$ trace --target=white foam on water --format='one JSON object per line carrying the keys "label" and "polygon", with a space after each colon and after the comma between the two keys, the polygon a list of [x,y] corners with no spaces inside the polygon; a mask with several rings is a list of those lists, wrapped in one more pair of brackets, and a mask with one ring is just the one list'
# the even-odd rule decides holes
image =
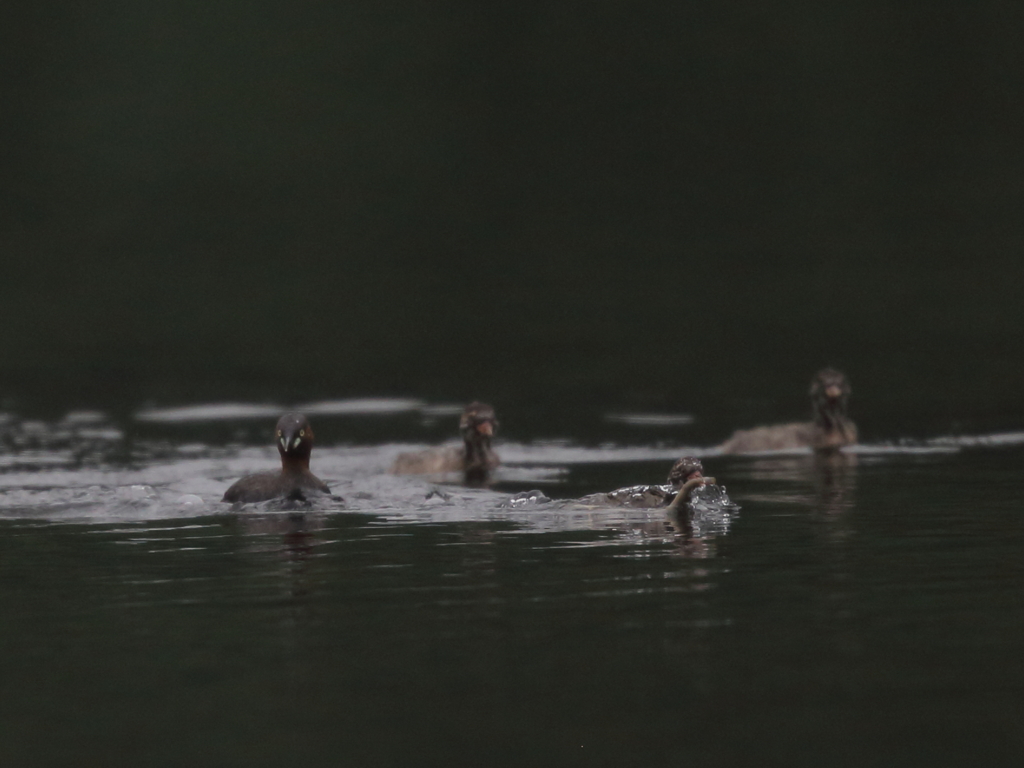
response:
{"label": "white foam on water", "polygon": [[426,405],[420,409],[424,417],[435,418],[461,415],[466,406],[462,404],[449,403],[451,404],[440,404]]}
{"label": "white foam on water", "polygon": [[364,398],[320,401],[297,406],[293,409],[307,415],[379,415],[395,414],[423,410],[425,402],[415,399],[385,398]]}
{"label": "white foam on water", "polygon": [[606,421],[625,424],[640,427],[660,427],[679,426],[693,424],[694,418],[689,414],[650,414],[611,413],[604,416]]}
{"label": "white foam on water", "polygon": [[258,419],[273,419],[286,412],[297,411],[309,416],[386,415],[420,411],[427,412],[432,410],[422,400],[407,398],[358,398],[309,402],[292,406],[282,406],[270,404],[235,403],[216,403],[164,408],[157,407],[140,410],[135,415],[136,421],[151,423],[178,423],[182,424],[221,421]]}
{"label": "white foam on water", "polygon": [[1004,432],[983,435],[969,436],[955,436],[935,438],[927,441],[929,445],[940,446],[950,445],[960,447],[1004,447],[1020,445],[1024,444],[1024,432]]}
{"label": "white foam on water", "polygon": [[707,457],[721,455],[717,448],[693,446],[621,446],[610,444],[595,447],[579,446],[552,441],[532,444],[514,443],[500,443],[495,447],[504,462],[531,464],[556,464],[561,465],[675,460],[683,456]]}
{"label": "white foam on water", "polygon": [[67,413],[63,419],[64,423],[71,425],[96,424],[105,422],[108,417],[103,412],[97,411],[83,410],[81,411],[72,411]]}
{"label": "white foam on water", "polygon": [[143,409],[135,414],[136,421],[154,423],[192,423],[233,420],[275,418],[285,411],[278,406],[237,403],[215,403],[180,407]]}

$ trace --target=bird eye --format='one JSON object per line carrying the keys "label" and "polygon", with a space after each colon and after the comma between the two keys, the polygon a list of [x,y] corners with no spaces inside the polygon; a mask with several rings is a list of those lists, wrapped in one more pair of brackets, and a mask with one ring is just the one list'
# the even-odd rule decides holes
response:
{"label": "bird eye", "polygon": [[299,434],[300,437],[304,437],[305,435],[305,431],[306,430],[302,429]]}
{"label": "bird eye", "polygon": [[281,432],[283,431],[279,430],[277,432],[277,436],[280,437],[281,437],[283,433]]}

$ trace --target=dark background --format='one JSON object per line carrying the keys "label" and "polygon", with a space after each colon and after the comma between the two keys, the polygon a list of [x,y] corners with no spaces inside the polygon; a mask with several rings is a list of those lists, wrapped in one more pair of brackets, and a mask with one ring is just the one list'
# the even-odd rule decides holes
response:
{"label": "dark background", "polygon": [[563,3],[375,2],[341,4],[241,2],[8,4],[0,22],[0,254],[0,396],[25,414],[95,406],[126,414],[145,403],[164,405],[214,399],[293,401],[321,397],[408,395],[446,400],[491,399],[505,415],[506,434],[599,434],[595,412],[626,409],[695,413],[707,440],[752,422],[803,415],[809,374],[825,363],[845,367],[854,383],[854,412],[868,440],[1022,427],[1021,290],[1024,239],[1022,6],[1017,3]]}

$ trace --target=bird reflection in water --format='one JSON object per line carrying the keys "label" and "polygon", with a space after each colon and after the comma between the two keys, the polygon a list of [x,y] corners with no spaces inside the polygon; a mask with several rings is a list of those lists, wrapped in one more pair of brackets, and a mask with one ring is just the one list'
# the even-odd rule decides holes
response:
{"label": "bird reflection in water", "polygon": [[666,528],[674,534],[671,540],[676,550],[674,554],[681,557],[699,559],[710,559],[718,554],[718,537],[727,535],[729,528],[729,518],[722,519],[716,526],[701,526],[699,522],[695,526],[695,519],[701,513],[691,508],[669,508],[666,513]]}
{"label": "bird reflection in water", "polygon": [[666,511],[665,519],[660,523],[663,532],[662,540],[673,547],[672,556],[696,559],[709,559],[717,555],[717,543],[714,535],[707,536],[695,530],[690,519],[690,514],[688,510],[671,509]]}
{"label": "bird reflection in water", "polygon": [[857,455],[839,452],[825,454],[818,453],[813,457],[812,468],[812,480],[815,493],[815,509],[821,516],[837,518],[854,506],[857,477]]}
{"label": "bird reflection in water", "polygon": [[858,459],[856,455],[843,452],[827,453],[818,453],[811,455],[761,457],[750,462],[748,471],[751,479],[759,482],[792,484],[800,489],[796,493],[775,492],[761,496],[748,496],[754,499],[771,502],[790,502],[806,505],[825,518],[838,518],[855,504]]}
{"label": "bird reflection in water", "polygon": [[264,642],[270,642],[278,650],[277,663],[283,681],[277,694],[283,707],[297,711],[305,704],[311,686],[315,684],[318,674],[310,639],[316,636],[315,627],[322,623],[322,575],[317,576],[318,570],[311,567],[319,551],[334,538],[326,532],[337,527],[324,513],[304,508],[300,503],[283,500],[267,506],[268,514],[237,515],[237,526],[243,540],[242,553],[247,560],[256,561],[256,573],[247,573],[246,584],[250,599],[258,600],[266,616],[259,630],[264,633]]}
{"label": "bird reflection in water", "polygon": [[251,515],[238,517],[237,522],[247,543],[242,552],[271,556],[274,561],[285,566],[283,584],[292,603],[296,604],[311,593],[309,562],[317,547],[324,543],[320,535],[327,528],[324,514],[296,510],[283,514]]}

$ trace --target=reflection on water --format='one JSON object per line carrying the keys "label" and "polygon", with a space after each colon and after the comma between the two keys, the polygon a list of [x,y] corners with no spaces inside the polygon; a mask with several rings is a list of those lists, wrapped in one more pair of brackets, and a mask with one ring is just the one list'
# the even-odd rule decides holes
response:
{"label": "reflection on water", "polygon": [[[235,510],[216,501],[231,478],[274,462],[270,448],[193,443],[157,455],[133,443],[132,461],[95,459],[78,466],[10,465],[0,472],[0,636],[7,694],[0,702],[0,718],[10,726],[0,748],[4,764],[70,764],[130,730],[121,757],[132,764],[333,764],[344,757],[365,764],[442,762],[455,750],[470,751],[489,765],[592,763],[594,752],[613,762],[672,765],[684,754],[712,765],[747,764],[767,748],[789,765],[823,765],[842,743],[846,765],[874,764],[880,749],[907,765],[955,765],[996,730],[1007,740],[1021,737],[1018,708],[1022,576],[1004,565],[1024,557],[1018,504],[1005,492],[1021,480],[1019,455],[1011,451],[855,454],[824,461],[810,455],[716,458],[714,472],[742,507],[740,515],[716,516],[713,495],[675,517],[661,509],[583,508],[571,500],[630,478],[662,477],[673,459],[597,462],[607,451],[551,444],[514,446],[528,460],[487,490],[385,473],[399,445],[318,447],[313,464],[346,501],[299,507],[257,505]],[[948,481],[952,468],[974,486]],[[672,736],[687,722],[685,745]]]}
{"label": "reflection on water", "polygon": [[858,459],[855,454],[833,454],[822,456],[815,456],[813,474],[817,511],[822,514],[835,517],[854,506],[856,488]]}
{"label": "reflection on water", "polygon": [[825,455],[781,456],[760,456],[748,462],[739,477],[774,484],[776,492],[769,495],[764,494],[747,497],[762,501],[805,504],[824,516],[837,516],[854,505],[857,482],[858,455],[851,453],[834,453]]}

